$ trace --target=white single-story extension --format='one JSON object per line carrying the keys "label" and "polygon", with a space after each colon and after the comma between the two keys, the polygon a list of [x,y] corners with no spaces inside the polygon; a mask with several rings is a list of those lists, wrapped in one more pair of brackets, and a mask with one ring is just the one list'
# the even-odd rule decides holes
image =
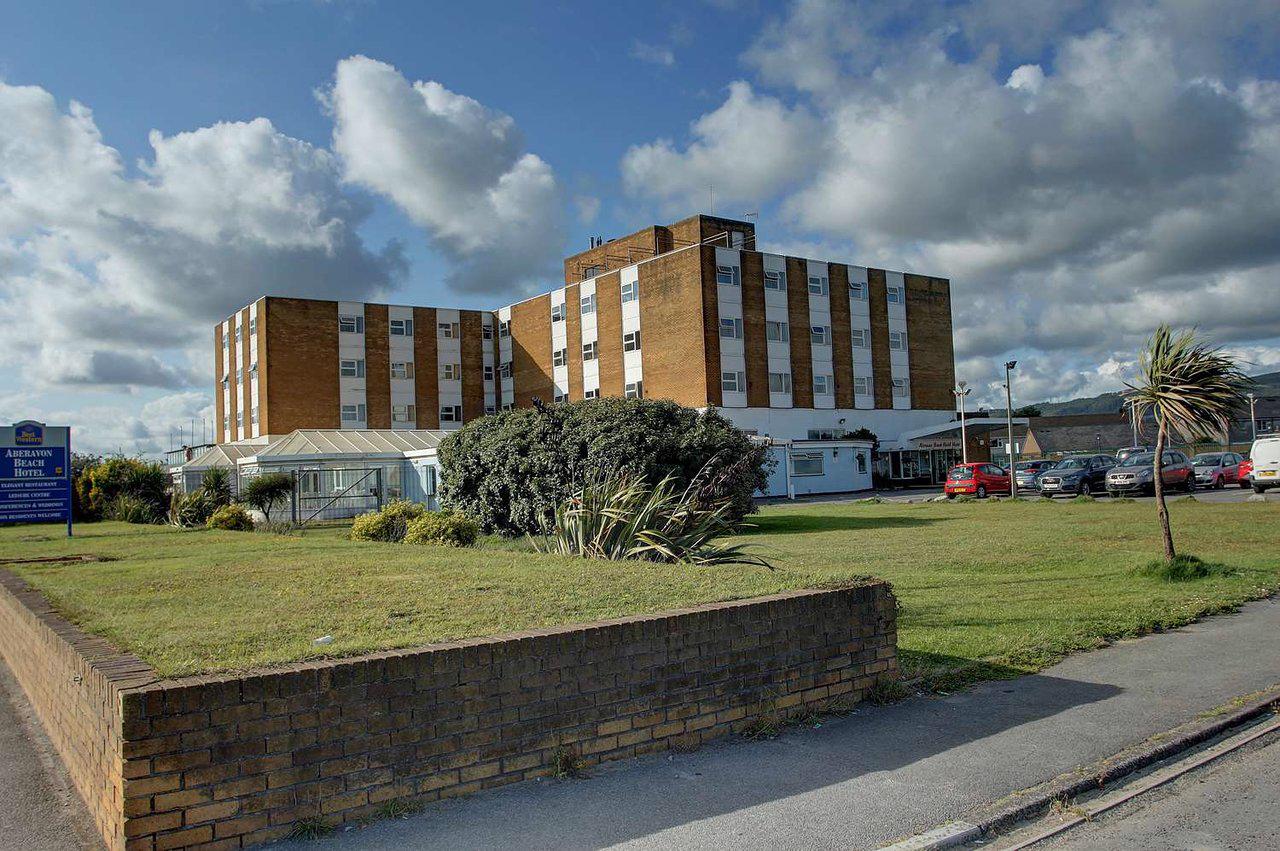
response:
{"label": "white single-story extension", "polygon": [[768,484],[761,496],[794,498],[801,495],[858,491],[872,488],[873,444],[870,440],[846,439],[823,440],[770,440],[770,453],[777,462],[770,476]]}

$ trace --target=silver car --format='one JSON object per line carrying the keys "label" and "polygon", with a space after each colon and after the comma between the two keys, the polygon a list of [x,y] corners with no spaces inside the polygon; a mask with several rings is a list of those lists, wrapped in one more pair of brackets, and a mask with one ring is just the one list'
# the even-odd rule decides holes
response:
{"label": "silver car", "polygon": [[1239,468],[1243,457],[1233,452],[1207,452],[1196,455],[1192,460],[1197,487],[1220,489],[1229,484],[1237,484],[1239,480]]}

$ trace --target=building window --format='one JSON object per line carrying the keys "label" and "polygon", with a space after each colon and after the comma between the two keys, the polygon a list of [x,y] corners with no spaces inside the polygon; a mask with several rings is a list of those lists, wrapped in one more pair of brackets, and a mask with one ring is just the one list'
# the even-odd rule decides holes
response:
{"label": "building window", "polygon": [[764,272],[764,285],[765,289],[780,291],[785,290],[785,278],[782,270],[772,270],[766,269]]}
{"label": "building window", "polygon": [[482,325],[482,338],[485,340],[492,340],[494,331],[492,323],[487,322]]}
{"label": "building window", "polygon": [[511,378],[512,372],[512,361],[505,361],[500,364],[499,374],[501,378],[507,379]]}
{"label": "building window", "polygon": [[889,286],[887,289],[887,302],[893,304],[902,304],[904,301],[903,287],[899,286]]}
{"label": "building window", "polygon": [[365,376],[365,362],[362,358],[357,360],[340,360],[340,375],[344,377],[352,377],[361,378]]}
{"label": "building window", "polygon": [[438,324],[438,337],[445,339],[456,339],[459,335],[459,323],[451,323],[443,322]]}
{"label": "building window", "polygon": [[494,367],[487,364],[483,366],[483,381],[493,381],[495,376]]}
{"label": "building window", "polygon": [[444,363],[440,365],[440,378],[443,380],[461,380],[461,373],[460,364],[456,363]]}
{"label": "building window", "polygon": [[637,330],[632,332],[628,332],[623,335],[623,352],[639,351],[641,347],[641,342],[640,331]]}
{"label": "building window", "polygon": [[738,266],[726,265],[718,265],[716,275],[717,283],[723,285],[736,286],[740,286],[740,270]]}
{"label": "building window", "polygon": [[413,362],[391,362],[390,377],[394,379],[411,379],[414,377],[413,368]]}
{"label": "building window", "polygon": [[889,348],[892,350],[906,350],[906,333],[897,331],[889,331]]}
{"label": "building window", "polygon": [[506,338],[510,336],[510,321],[499,321],[499,338]]}
{"label": "building window", "polygon": [[599,388],[593,388],[585,391],[584,396],[585,399],[595,399],[599,397]]}
{"label": "building window", "polygon": [[258,371],[258,365],[256,361],[250,365],[249,370],[249,374],[252,376],[256,376]]}
{"label": "building window", "polygon": [[462,422],[462,409],[460,405],[446,405],[440,407],[440,414],[439,418],[442,423],[451,422]]}
{"label": "building window", "polygon": [[832,380],[830,375],[822,374],[815,374],[813,377],[813,391],[815,395],[828,395],[832,392],[831,389]]}
{"label": "building window", "polygon": [[868,341],[868,333],[867,329],[857,328],[851,329],[851,339],[852,347],[857,348],[867,348],[869,344]]}
{"label": "building window", "polygon": [[868,465],[867,462],[867,455],[863,452],[857,452],[855,458],[856,458],[857,472],[860,474],[866,474]]}
{"label": "building window", "polygon": [[734,372],[722,372],[722,390],[726,392],[745,392],[746,388],[745,373],[740,371]]}
{"label": "building window", "polygon": [[643,398],[643,392],[642,381],[627,383],[624,388],[624,397],[630,399],[639,399]]}
{"label": "building window", "polygon": [[796,476],[820,476],[824,474],[823,464],[824,456],[822,452],[809,452],[805,453],[792,453],[791,458],[791,475]]}
{"label": "building window", "polygon": [[242,340],[242,326],[238,324],[235,326],[235,330],[234,334],[236,343],[240,344]]}
{"label": "building window", "polygon": [[730,247],[736,249],[741,249],[746,241],[745,232],[735,230],[730,232]]}
{"label": "building window", "polygon": [[828,326],[820,325],[811,326],[811,343],[822,345],[830,344],[830,330]]}
{"label": "building window", "polygon": [[594,360],[598,357],[598,343],[594,341],[582,344],[582,359],[584,362]]}
{"label": "building window", "polygon": [[484,411],[486,415],[494,415],[497,411],[497,407],[494,405],[485,405]]}
{"label": "building window", "polygon": [[230,339],[224,331],[222,338],[222,348],[225,350],[229,350],[230,346]]}
{"label": "building window", "polygon": [[551,310],[551,321],[554,322],[564,321],[566,318],[566,305],[563,303],[553,304]]}
{"label": "building window", "polygon": [[251,316],[249,322],[248,328],[250,336],[256,335],[257,322],[256,324],[256,316]]}
{"label": "building window", "polygon": [[236,371],[236,383],[238,384],[242,383],[243,379],[243,368],[238,367]]}
{"label": "building window", "polygon": [[501,409],[503,412],[512,410],[514,406],[514,402],[505,402],[501,405]]}
{"label": "building window", "polygon": [[808,292],[813,295],[825,296],[829,294],[829,278],[822,276],[808,276]]}
{"label": "building window", "polygon": [[223,422],[223,427],[224,431],[229,431],[230,427],[230,419],[229,415],[224,415]]}
{"label": "building window", "polygon": [[553,396],[553,403],[563,403],[568,401],[568,393],[560,391],[557,389]]}
{"label": "building window", "polygon": [[366,404],[345,404],[341,406],[341,419],[345,422],[364,422],[366,418]]}
{"label": "building window", "polygon": [[595,313],[596,309],[596,298],[595,293],[591,293],[580,298],[580,313],[583,315]]}
{"label": "building window", "polygon": [[621,284],[621,302],[622,304],[638,300],[638,282],[632,281]]}
{"label": "building window", "polygon": [[221,380],[221,384],[223,389],[225,390],[229,388],[229,377],[224,375]]}
{"label": "building window", "polygon": [[251,424],[258,424],[258,406],[253,406],[251,409]]}
{"label": "building window", "polygon": [[896,397],[905,397],[909,395],[908,384],[906,379],[894,378],[896,379],[892,379],[892,395]]}
{"label": "building window", "polygon": [[766,340],[776,342],[789,342],[789,326],[787,322],[783,321],[766,321]]}
{"label": "building window", "polygon": [[850,281],[849,287],[850,289],[850,296],[852,299],[865,301],[867,297],[867,286],[865,282],[855,281]]}
{"label": "building window", "polygon": [[769,373],[769,388],[771,393],[791,393],[792,389],[792,378],[790,373]]}
{"label": "building window", "polygon": [[567,349],[559,349],[553,351],[553,366],[563,366],[567,365]]}
{"label": "building window", "polygon": [[391,319],[389,323],[390,334],[394,336],[413,336],[413,319]]}
{"label": "building window", "polygon": [[743,335],[743,320],[739,318],[731,318],[723,317],[719,319],[720,327],[720,337],[728,339],[741,339]]}
{"label": "building window", "polygon": [[871,380],[869,376],[854,376],[854,395],[867,396],[871,395]]}
{"label": "building window", "polygon": [[237,415],[237,423],[239,428],[243,429],[245,422],[245,410],[240,410]]}
{"label": "building window", "polygon": [[392,421],[399,423],[411,423],[416,421],[416,405],[392,405]]}
{"label": "building window", "polygon": [[339,315],[339,331],[342,333],[364,333],[364,316],[343,315]]}

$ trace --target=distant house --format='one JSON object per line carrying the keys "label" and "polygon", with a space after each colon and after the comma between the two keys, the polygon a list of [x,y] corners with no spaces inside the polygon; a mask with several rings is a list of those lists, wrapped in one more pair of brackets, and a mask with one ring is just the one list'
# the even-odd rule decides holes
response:
{"label": "distant house", "polygon": [[[1029,419],[1028,432],[1022,447],[1022,455],[1029,458],[1054,457],[1069,453],[1084,452],[1112,453],[1119,449],[1134,445],[1133,428],[1129,417],[1118,414],[1089,414],[1066,416],[1033,417]],[[1154,430],[1149,427],[1137,437],[1140,445],[1150,445],[1154,440]]]}

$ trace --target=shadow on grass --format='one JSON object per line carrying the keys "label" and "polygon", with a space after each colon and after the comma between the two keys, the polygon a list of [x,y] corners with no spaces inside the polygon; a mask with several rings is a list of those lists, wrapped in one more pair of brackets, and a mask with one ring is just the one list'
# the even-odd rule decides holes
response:
{"label": "shadow on grass", "polygon": [[789,513],[782,515],[749,516],[745,522],[755,527],[742,530],[739,534],[746,535],[779,534],[790,534],[829,531],[859,531],[892,528],[921,527],[943,521],[938,519],[890,516],[852,516],[799,513]]}

